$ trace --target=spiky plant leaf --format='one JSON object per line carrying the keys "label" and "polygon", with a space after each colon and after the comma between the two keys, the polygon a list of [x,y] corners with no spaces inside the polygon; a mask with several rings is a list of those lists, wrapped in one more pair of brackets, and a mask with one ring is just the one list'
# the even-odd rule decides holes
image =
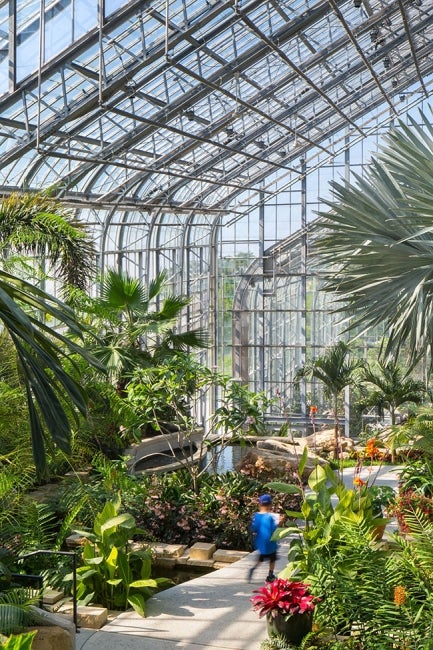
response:
{"label": "spiky plant leaf", "polygon": [[66,284],[84,289],[94,270],[94,249],[91,239],[87,236],[82,223],[75,219],[62,203],[45,193],[14,193],[2,200],[0,207],[0,252],[7,251],[7,256],[12,251],[48,256],[55,268],[56,275],[64,280]]}
{"label": "spiky plant leaf", "polygon": [[[90,365],[103,369],[94,357],[60,330],[54,328],[46,323],[43,315],[47,315],[61,323],[77,336],[82,338],[84,329],[76,319],[72,310],[59,300],[30,284],[0,270],[0,319],[12,340],[19,358],[28,401],[33,452],[36,467],[39,474],[43,474],[46,468],[44,435],[45,428],[63,451],[69,452],[71,433],[69,415],[86,412],[86,397],[81,385],[62,368],[61,359],[72,353],[80,354]],[[74,407],[67,414],[63,402],[65,401]]]}
{"label": "spiky plant leaf", "polygon": [[423,354],[431,355],[433,335],[433,130],[426,117],[422,115],[427,128],[422,131],[411,117],[407,125],[401,122],[385,136],[383,145],[376,159],[370,163],[363,179],[354,173],[355,183],[332,182],[334,199],[324,201],[330,212],[321,212],[320,228],[324,230],[316,242],[316,251],[319,260],[326,270],[326,289],[335,294],[339,310],[345,307],[350,320],[349,328],[364,331],[384,322],[389,335],[385,347],[385,354],[398,353],[403,344],[408,346],[411,362],[415,363]]}

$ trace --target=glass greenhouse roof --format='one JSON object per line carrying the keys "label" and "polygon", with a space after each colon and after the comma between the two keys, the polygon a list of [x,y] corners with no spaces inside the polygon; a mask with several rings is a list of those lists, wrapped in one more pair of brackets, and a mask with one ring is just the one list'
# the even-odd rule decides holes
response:
{"label": "glass greenhouse roof", "polygon": [[196,213],[228,222],[251,210],[265,197],[298,181],[306,161],[310,170],[328,161],[370,132],[379,120],[386,124],[428,96],[433,77],[433,3],[429,0],[129,0],[101,0],[90,4],[87,0],[0,0],[0,183],[5,191],[55,186],[58,195],[73,206],[105,211],[108,218],[113,208],[130,212],[132,222],[145,221],[170,212],[178,218]]}

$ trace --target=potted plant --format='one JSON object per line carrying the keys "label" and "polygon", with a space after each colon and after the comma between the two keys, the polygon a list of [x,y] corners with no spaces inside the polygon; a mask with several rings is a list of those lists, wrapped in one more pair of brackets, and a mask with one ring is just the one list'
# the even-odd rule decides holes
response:
{"label": "potted plant", "polygon": [[260,617],[266,616],[269,637],[281,636],[289,643],[299,645],[304,637],[312,630],[313,615],[316,599],[309,591],[309,586],[302,582],[295,582],[278,578],[272,582],[254,591],[257,595],[250,599],[254,610],[258,612]]}

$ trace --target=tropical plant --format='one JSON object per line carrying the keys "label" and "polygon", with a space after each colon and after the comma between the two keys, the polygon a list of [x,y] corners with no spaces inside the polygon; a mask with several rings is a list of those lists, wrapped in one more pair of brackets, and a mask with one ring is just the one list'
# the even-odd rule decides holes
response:
{"label": "tropical plant", "polygon": [[361,377],[361,381],[366,383],[368,387],[373,387],[364,398],[364,402],[365,406],[373,406],[377,408],[379,416],[383,418],[385,409],[389,410],[392,425],[396,425],[396,412],[398,407],[409,402],[416,404],[420,404],[425,394],[425,386],[423,382],[412,379],[407,371],[406,372],[394,361],[385,361],[379,360],[374,368],[369,364],[362,370]]}
{"label": "tropical plant", "polygon": [[295,373],[295,381],[317,379],[323,384],[325,396],[332,400],[332,404],[334,420],[334,458],[337,459],[340,455],[340,427],[338,413],[338,401],[343,391],[346,387],[356,383],[356,372],[361,369],[363,365],[363,361],[350,356],[350,347],[343,341],[338,341],[336,344],[328,348],[324,354],[313,360],[309,360]]}
{"label": "tropical plant", "polygon": [[94,271],[94,250],[92,241],[85,231],[83,224],[74,218],[61,202],[51,197],[46,193],[14,193],[2,199],[0,206],[0,253],[3,259],[3,265],[7,267],[13,253],[32,255],[31,264],[35,265],[42,260],[49,261],[53,268],[53,276],[64,281],[66,294],[71,286],[84,290]]}
{"label": "tropical plant", "polygon": [[[300,511],[286,511],[286,516],[301,521],[290,522],[289,526],[277,529],[272,538],[278,540],[290,535],[291,539],[288,554],[288,563],[279,575],[290,580],[294,579],[308,582],[310,575],[314,574],[317,559],[323,554],[328,557],[338,547],[342,533],[349,520],[365,529],[371,539],[375,537],[377,528],[388,522],[375,507],[375,494],[368,489],[349,489],[327,464],[325,467],[317,466],[312,472],[308,480],[308,491],[301,486],[277,482],[269,482],[267,487],[276,491],[291,494],[298,492],[304,496]],[[304,463],[306,458],[304,453],[300,464]]]}
{"label": "tropical plant", "polygon": [[[97,602],[111,609],[126,609],[131,605],[140,616],[145,616],[145,602],[159,586],[167,586],[171,582],[164,578],[151,579],[151,549],[135,550],[128,550],[128,542],[138,532],[133,516],[127,513],[120,514],[121,502],[119,497],[107,502],[103,509],[96,517],[92,532],[76,530],[87,539],[83,549],[82,560],[84,564],[77,569],[77,598],[79,603]],[[70,581],[74,578],[71,573],[64,577],[64,581]]]}
{"label": "tropical plant", "polygon": [[1,650],[31,650],[34,638],[37,633],[37,630],[32,630],[34,631],[27,632],[17,635],[11,635],[7,638],[0,635],[0,646]]}
{"label": "tropical plant", "polygon": [[252,603],[254,611],[258,612],[260,617],[269,616],[274,618],[280,614],[286,617],[296,614],[301,614],[314,611],[316,598],[309,591],[308,585],[301,582],[295,582],[278,578],[271,583],[254,591],[257,595],[250,599]]}
{"label": "tropical plant", "polygon": [[[161,295],[166,289],[168,283],[166,273],[162,272],[146,286],[141,280],[132,278],[127,274],[109,269],[102,280],[99,298],[85,300],[82,305],[82,310],[92,317],[93,326],[102,339],[102,344],[94,348],[94,353],[107,369],[109,374],[121,393],[125,388],[131,373],[135,368],[154,366],[179,353],[186,353],[191,349],[207,347],[209,341],[206,333],[200,328],[177,333],[176,328],[182,311],[190,302],[190,298],[180,295],[169,295],[162,299]],[[152,308],[158,300],[162,300],[160,308]]]}
{"label": "tropical plant", "polygon": [[220,405],[216,408],[212,417],[213,430],[224,437],[229,434],[233,437],[245,433],[252,435],[266,435],[268,428],[264,416],[268,407],[275,401],[266,397],[264,392],[257,393],[252,391],[245,385],[231,378],[221,375],[215,375],[214,384],[220,386]]}
{"label": "tropical plant", "polygon": [[18,356],[21,379],[25,388],[28,406],[32,447],[34,460],[39,478],[46,476],[45,429],[49,433],[56,445],[66,453],[70,453],[71,426],[70,421],[72,417],[78,422],[78,413],[86,414],[86,397],[80,383],[72,378],[62,367],[62,359],[72,352],[85,358],[87,363],[103,370],[99,363],[85,350],[62,331],[46,321],[48,317],[68,328],[77,336],[82,338],[83,329],[71,309],[59,300],[25,281],[4,272],[0,272],[0,318],[14,345]]}
{"label": "tropical plant", "polygon": [[339,312],[343,304],[350,318],[349,329],[364,331],[379,324],[384,323],[389,336],[383,344],[386,355],[393,352],[396,357],[403,345],[407,345],[411,364],[423,357],[433,361],[432,347],[433,339],[432,315],[433,241],[432,218],[433,192],[433,129],[426,115],[421,114],[424,127],[417,125],[415,119],[409,116],[407,125],[401,121],[385,135],[381,149],[366,169],[362,178],[353,172],[354,184],[345,180],[331,183],[334,195],[331,200],[325,199],[329,212],[321,212],[316,250],[320,262],[325,270],[326,282],[325,289],[336,296]]}
{"label": "tropical plant", "polygon": [[[127,400],[136,414],[140,424],[139,429],[145,434],[150,431],[161,433],[173,432],[178,434],[174,443],[167,439],[167,445],[171,447],[172,455],[176,452],[177,459],[190,474],[197,491],[199,480],[218,459],[228,445],[248,434],[262,433],[265,429],[264,411],[270,402],[262,393],[257,394],[228,378],[205,367],[190,355],[181,354],[172,356],[155,366],[136,370],[127,386]],[[208,393],[216,388],[220,388],[220,405],[209,418],[205,432],[201,439],[196,442],[196,436],[199,425],[197,415]],[[204,461],[199,465],[196,461],[198,455]]]}
{"label": "tropical plant", "polygon": [[399,474],[399,490],[401,494],[409,491],[413,491],[428,497],[433,497],[433,457],[424,456],[422,459],[407,459]]}
{"label": "tropical plant", "polygon": [[29,597],[28,589],[22,588],[13,588],[9,587],[0,594],[0,633],[8,635],[20,632],[25,628],[29,620],[29,605],[33,603],[35,599]]}

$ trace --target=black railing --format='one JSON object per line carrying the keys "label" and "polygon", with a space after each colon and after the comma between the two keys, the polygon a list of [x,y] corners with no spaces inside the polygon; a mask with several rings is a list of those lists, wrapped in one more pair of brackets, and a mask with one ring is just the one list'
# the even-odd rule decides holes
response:
{"label": "black railing", "polygon": [[71,551],[38,550],[19,556],[18,559],[23,560],[27,558],[39,555],[59,555],[68,556],[72,558],[72,573],[73,577],[72,584],[72,591],[73,613],[73,620],[77,633],[79,630],[78,626],[77,605],[77,557],[75,552]]}

